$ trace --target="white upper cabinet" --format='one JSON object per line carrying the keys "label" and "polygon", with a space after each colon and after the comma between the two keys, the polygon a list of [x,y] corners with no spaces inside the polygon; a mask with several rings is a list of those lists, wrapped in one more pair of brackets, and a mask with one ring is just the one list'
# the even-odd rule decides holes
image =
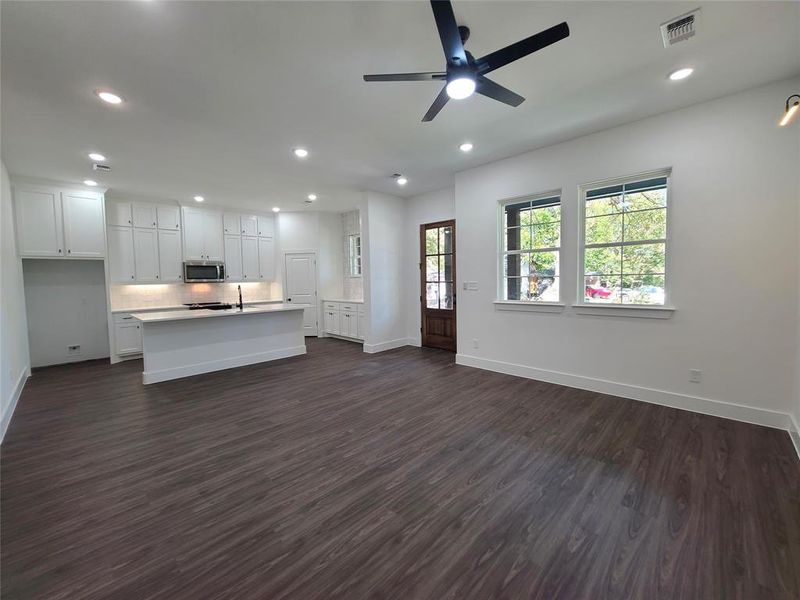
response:
{"label": "white upper cabinet", "polygon": [[156,207],[157,215],[157,225],[159,229],[170,230],[176,231],[180,229],[180,211],[178,206],[170,205],[159,205]]}
{"label": "white upper cabinet", "polygon": [[27,257],[58,257],[64,255],[64,249],[60,193],[56,191],[29,189],[22,187],[15,187],[15,209],[19,255]]}
{"label": "white upper cabinet", "polygon": [[133,228],[134,252],[134,257],[136,280],[139,282],[159,282],[159,264],[157,231],[155,229]]}
{"label": "white upper cabinet", "polygon": [[222,261],[224,256],[223,243],[223,223],[222,214],[217,212],[189,207],[183,207],[183,216],[184,255],[186,260],[203,260]]}
{"label": "white upper cabinet", "polygon": [[274,241],[272,238],[258,238],[259,278],[264,281],[271,281],[275,279],[275,260],[274,256],[275,252]]}
{"label": "white upper cabinet", "polygon": [[206,259],[214,261],[220,261],[224,260],[222,214],[210,211],[205,214],[204,223],[204,242]]}
{"label": "white upper cabinet", "polygon": [[258,230],[257,235],[260,237],[265,237],[274,238],[274,218],[271,216],[258,216],[257,219]]}
{"label": "white upper cabinet", "polygon": [[240,235],[241,231],[240,218],[238,214],[226,213],[223,216],[223,226],[225,235]]}
{"label": "white upper cabinet", "polygon": [[253,236],[242,236],[242,259],[243,279],[247,281],[256,281],[260,280],[259,247],[258,238]]}
{"label": "white upper cabinet", "polygon": [[224,235],[225,257],[226,280],[233,282],[242,280],[242,240],[240,235]]}
{"label": "white upper cabinet", "polygon": [[133,226],[139,228],[157,228],[157,209],[155,204],[137,203],[132,204]]}
{"label": "white upper cabinet", "polygon": [[161,282],[183,282],[183,266],[180,231],[164,229],[158,231],[159,273]]}
{"label": "white upper cabinet", "polygon": [[240,220],[241,224],[241,231],[242,235],[253,236],[258,236],[258,218],[255,216],[248,216],[242,215]]}
{"label": "white upper cabinet", "polygon": [[72,258],[101,258],[105,256],[105,231],[104,204],[102,195],[91,193],[69,192],[62,192],[62,206],[64,226],[64,244],[66,248],[66,256]]}
{"label": "white upper cabinet", "polygon": [[106,202],[106,216],[108,225],[119,226],[131,226],[133,222],[132,217],[132,209],[130,203],[118,202]]}
{"label": "white upper cabinet", "polygon": [[110,278],[112,283],[131,283],[135,281],[135,271],[133,229],[128,226],[123,227],[117,226],[109,226],[107,231],[109,260],[109,268]]}

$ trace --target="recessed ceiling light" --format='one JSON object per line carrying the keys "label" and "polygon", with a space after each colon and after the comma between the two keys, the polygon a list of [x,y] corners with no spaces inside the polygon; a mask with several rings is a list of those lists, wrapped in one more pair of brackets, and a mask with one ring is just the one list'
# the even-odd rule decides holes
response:
{"label": "recessed ceiling light", "polygon": [[280,212],[280,208],[278,207],[273,207],[272,209],[272,213],[273,212],[277,213]]}
{"label": "recessed ceiling light", "polygon": [[106,157],[99,153],[93,152],[88,154],[88,156],[91,160],[99,162],[102,162],[106,160]]}
{"label": "recessed ceiling light", "polygon": [[96,181],[89,179],[83,181],[83,183],[88,186],[93,187],[97,186],[98,184]]}
{"label": "recessed ceiling light", "polygon": [[675,81],[682,80],[688,77],[692,74],[694,69],[688,67],[686,68],[681,68],[669,74],[669,79]]}
{"label": "recessed ceiling light", "polygon": [[95,94],[102,100],[108,103],[113,104],[121,104],[123,101],[122,97],[112,92],[105,90],[95,90]]}
{"label": "recessed ceiling light", "polygon": [[317,200],[317,195],[312,193],[307,196],[308,200],[313,201]]}
{"label": "recessed ceiling light", "polygon": [[308,152],[306,149],[302,148],[295,148],[293,151],[296,157],[300,158],[304,158],[308,156]]}
{"label": "recessed ceiling light", "polygon": [[475,80],[469,77],[461,77],[451,80],[446,86],[446,92],[450,98],[458,100],[466,98],[470,96],[474,93],[476,85]]}
{"label": "recessed ceiling light", "polygon": [[460,144],[459,149],[463,152],[470,152],[473,148],[473,144],[468,142],[467,142]]}
{"label": "recessed ceiling light", "polygon": [[197,202],[202,202],[204,201],[204,197],[200,195],[196,195],[192,198]]}
{"label": "recessed ceiling light", "polygon": [[406,177],[402,176],[396,178],[396,183],[401,186],[402,186],[406,185],[408,181]]}

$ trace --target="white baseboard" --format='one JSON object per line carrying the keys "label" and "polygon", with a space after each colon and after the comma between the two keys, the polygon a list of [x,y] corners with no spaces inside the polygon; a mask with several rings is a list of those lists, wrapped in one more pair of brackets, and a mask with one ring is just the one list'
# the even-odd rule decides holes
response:
{"label": "white baseboard", "polygon": [[791,419],[789,414],[776,411],[704,398],[599,379],[498,361],[462,354],[457,354],[455,363],[463,365],[596,392],[670,407],[760,425],[787,430]]}
{"label": "white baseboard", "polygon": [[0,443],[3,440],[8,428],[20,397],[28,378],[30,377],[30,368],[27,367],[22,370],[13,390],[11,396],[8,406],[2,418],[2,423],[0,423]]}
{"label": "white baseboard", "polygon": [[409,338],[398,338],[400,339],[391,340],[374,344],[370,344],[364,343],[363,349],[365,353],[377,353],[409,345]]}
{"label": "white baseboard", "polygon": [[790,416],[790,420],[789,433],[798,456],[800,459],[800,426],[798,426],[798,423],[794,416]]}
{"label": "white baseboard", "polygon": [[286,348],[210,361],[183,367],[179,367],[154,371],[147,371],[143,373],[143,384],[150,384],[211,372],[296,356],[306,354],[306,345]]}
{"label": "white baseboard", "polygon": [[420,347],[422,346],[421,342],[421,338],[418,336],[413,336],[408,338],[407,339],[407,345],[411,346]]}

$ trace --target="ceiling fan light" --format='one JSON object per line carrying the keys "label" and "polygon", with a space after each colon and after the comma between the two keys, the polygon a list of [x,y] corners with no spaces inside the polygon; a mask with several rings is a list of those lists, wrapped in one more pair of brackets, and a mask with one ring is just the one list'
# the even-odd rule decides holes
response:
{"label": "ceiling fan light", "polygon": [[447,82],[446,91],[449,97],[456,100],[464,99],[470,96],[474,93],[476,85],[474,79],[467,77],[459,77]]}

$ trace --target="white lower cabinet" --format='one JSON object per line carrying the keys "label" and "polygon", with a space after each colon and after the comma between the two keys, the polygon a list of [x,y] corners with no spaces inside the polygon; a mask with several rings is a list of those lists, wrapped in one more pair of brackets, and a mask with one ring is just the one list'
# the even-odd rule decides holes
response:
{"label": "white lower cabinet", "polygon": [[333,301],[327,300],[323,302],[323,318],[324,332],[328,334],[353,339],[364,340],[364,316],[363,303],[350,301],[345,302],[341,301]]}
{"label": "white lower cabinet", "polygon": [[122,313],[114,314],[115,349],[117,355],[124,355],[141,353],[143,349],[141,327],[141,323],[128,314]]}

